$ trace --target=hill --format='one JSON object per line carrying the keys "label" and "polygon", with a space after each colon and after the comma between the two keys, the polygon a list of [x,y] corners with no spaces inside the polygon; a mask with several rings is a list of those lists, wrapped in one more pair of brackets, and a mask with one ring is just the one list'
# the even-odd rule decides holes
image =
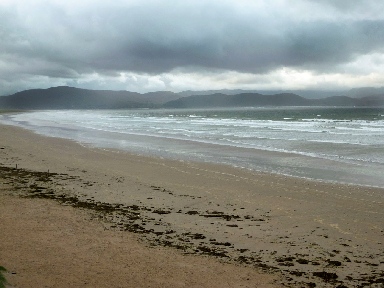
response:
{"label": "hill", "polygon": [[292,93],[284,93],[273,95],[264,95],[256,93],[241,93],[243,94],[231,95],[220,94],[206,95],[201,95],[185,97],[165,103],[162,107],[173,108],[202,108],[225,107],[252,107],[275,106],[384,106],[384,95],[377,95],[360,98],[354,98],[346,96],[335,96],[319,99],[307,99]]}
{"label": "hill", "polygon": [[384,106],[384,93],[358,98],[346,96],[335,96],[318,99],[311,99],[305,98],[293,93],[282,93],[270,95],[266,95],[251,92],[235,94],[216,93],[209,95],[196,95],[185,97],[180,97],[186,93],[175,93],[167,91],[161,91],[142,94],[134,92],[124,91],[91,90],[62,86],[45,89],[33,89],[19,92],[9,96],[0,97],[0,109],[27,109],[31,110],[52,109],[121,109],[144,108],[198,108],[231,107],[286,106]]}
{"label": "hill", "polygon": [[351,97],[359,98],[360,97],[370,96],[379,95],[384,95],[384,87],[377,88],[371,87],[363,87],[359,88],[354,88],[348,91],[347,92],[345,95]]}
{"label": "hill", "polygon": [[[253,90],[231,89],[223,89],[219,90],[213,90],[193,91],[189,90],[187,91],[179,92],[180,98],[183,97],[202,95],[223,94],[227,95],[248,94],[255,94],[270,95],[281,94],[285,93],[298,95],[307,99],[316,99],[328,97],[336,95],[345,95],[353,97],[354,96],[348,95],[349,91],[335,91],[329,90],[331,91],[315,90]],[[367,94],[368,96],[372,94]]]}
{"label": "hill", "polygon": [[46,89],[34,89],[22,91],[9,96],[0,97],[0,108],[5,109],[124,109],[133,108],[156,107],[168,101],[179,98],[178,95],[172,92],[162,91],[144,94],[126,91],[91,90],[70,87],[64,86],[59,87],[54,87]]}

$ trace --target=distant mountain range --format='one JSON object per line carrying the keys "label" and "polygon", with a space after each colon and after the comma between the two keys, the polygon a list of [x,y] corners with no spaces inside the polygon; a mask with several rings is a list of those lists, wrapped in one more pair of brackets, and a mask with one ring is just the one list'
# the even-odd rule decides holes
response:
{"label": "distant mountain range", "polygon": [[[91,90],[62,86],[45,89],[33,89],[19,92],[9,96],[0,97],[0,109],[27,109],[31,110],[52,109],[119,109],[142,108],[198,108],[231,107],[286,106],[384,106],[384,88],[369,88],[353,89],[347,92],[350,96],[332,96],[323,98],[313,99],[305,98],[294,93],[280,93],[265,95],[258,93],[240,90],[220,90],[221,94],[214,91],[201,91],[197,92],[189,91],[179,93],[175,93],[167,91],[161,91],[142,94],[134,92],[125,91]],[[313,96],[316,91],[311,91]],[[360,98],[350,97],[356,96]]]}
{"label": "distant mountain range", "polygon": [[342,91],[338,90],[246,90],[238,89],[230,90],[226,89],[218,90],[192,91],[190,90],[177,93],[181,97],[185,97],[199,95],[210,95],[219,93],[227,95],[233,95],[247,93],[256,93],[264,95],[272,95],[285,93],[289,93],[296,94],[302,97],[309,99],[317,99],[329,97],[337,95],[342,95],[357,98],[368,96],[377,95],[384,95],[384,87],[379,88],[369,87],[363,87],[361,88],[356,88]]}
{"label": "distant mountain range", "polygon": [[118,109],[158,107],[167,102],[173,100],[180,98],[176,93],[165,91],[154,92],[143,94],[134,92],[124,91],[94,90],[90,90],[64,86],[45,89],[34,89],[22,91],[9,96],[0,97],[0,108],[7,109]]}
{"label": "distant mountain range", "polygon": [[358,98],[354,98],[346,96],[335,96],[319,99],[307,99],[292,93],[284,93],[272,95],[265,95],[254,93],[241,93],[243,94],[231,95],[218,94],[191,96],[182,98],[165,103],[163,106],[169,108],[201,108],[224,107],[250,107],[273,106],[384,106],[384,95],[377,95]]}

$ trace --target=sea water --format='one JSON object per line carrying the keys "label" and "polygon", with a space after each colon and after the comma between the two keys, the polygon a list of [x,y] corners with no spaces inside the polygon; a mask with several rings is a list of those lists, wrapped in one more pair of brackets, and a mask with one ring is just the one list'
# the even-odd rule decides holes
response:
{"label": "sea water", "polygon": [[0,119],[2,123],[20,126],[44,135],[71,139],[90,146],[126,150],[138,154],[190,161],[202,161],[230,165],[248,169],[328,181],[384,187],[384,108],[370,108],[292,107],[276,108],[196,109],[191,110],[183,109],[100,110],[69,110],[39,111],[8,115],[2,115]]}

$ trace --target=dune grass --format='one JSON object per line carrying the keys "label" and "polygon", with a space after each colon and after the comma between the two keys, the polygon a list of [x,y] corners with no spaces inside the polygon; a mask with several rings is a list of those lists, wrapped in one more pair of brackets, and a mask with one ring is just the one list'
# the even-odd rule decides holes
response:
{"label": "dune grass", "polygon": [[27,110],[10,109],[1,109],[0,107],[0,114],[4,114],[17,113],[26,112]]}
{"label": "dune grass", "polygon": [[7,283],[6,279],[4,275],[4,272],[6,272],[6,269],[2,266],[0,266],[0,288],[5,288],[5,286]]}

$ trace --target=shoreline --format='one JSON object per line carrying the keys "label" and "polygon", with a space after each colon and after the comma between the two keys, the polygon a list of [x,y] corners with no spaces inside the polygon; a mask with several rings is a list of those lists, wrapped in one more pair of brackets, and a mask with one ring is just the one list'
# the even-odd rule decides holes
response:
{"label": "shoreline", "polygon": [[[69,140],[45,137],[17,127],[0,125],[2,136],[0,165],[10,168],[18,164],[19,171],[38,171],[53,175],[51,181],[38,183],[42,194],[52,192],[56,197],[64,194],[76,198],[78,202],[91,204],[104,203],[134,207],[141,216],[130,224],[150,233],[140,233],[140,238],[148,243],[184,247],[181,251],[185,253],[217,255],[220,259],[270,271],[285,277],[284,284],[294,286],[300,284],[310,285],[314,283],[321,287],[332,287],[336,284],[354,287],[369,281],[383,281],[384,261],[384,233],[381,227],[384,219],[383,207],[384,189],[335,183],[328,183],[257,172],[221,165],[180,161],[133,155],[124,151],[85,147]],[[122,215],[114,211],[107,219],[111,224],[110,230],[118,230]],[[56,175],[67,175],[64,180]]]}
{"label": "shoreline", "polygon": [[[246,169],[251,171],[279,175],[328,183],[384,188],[384,183],[380,173],[381,165],[373,162],[367,163],[355,160],[351,162],[347,158],[331,156],[321,156],[317,154],[281,150],[263,150],[242,146],[227,145],[218,143],[202,142],[189,139],[159,137],[152,135],[121,134],[111,131],[86,129],[79,127],[72,130],[71,126],[60,126],[51,130],[50,126],[28,127],[20,122],[18,127],[26,128],[38,134],[50,137],[62,137],[78,143],[88,148],[99,148],[113,151],[122,150],[134,154],[157,158],[164,158],[169,160],[206,163],[207,160],[214,165],[227,165],[235,168]],[[4,118],[4,124],[9,123]]]}

